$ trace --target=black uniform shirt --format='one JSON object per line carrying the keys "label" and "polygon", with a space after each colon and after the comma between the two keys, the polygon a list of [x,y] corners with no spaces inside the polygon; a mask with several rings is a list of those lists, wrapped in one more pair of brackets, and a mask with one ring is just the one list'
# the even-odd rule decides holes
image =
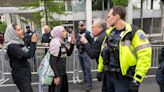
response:
{"label": "black uniform shirt", "polygon": [[44,43],[49,43],[51,40],[51,36],[50,31],[49,33],[45,33],[43,34],[41,42]]}
{"label": "black uniform shirt", "polygon": [[121,32],[125,29],[121,30],[118,30],[114,29],[111,33],[107,39],[107,45],[109,49],[109,53],[110,63],[109,62],[110,65],[109,66],[113,68],[119,68],[120,67],[119,58],[119,45],[121,38],[120,33],[121,35]]}

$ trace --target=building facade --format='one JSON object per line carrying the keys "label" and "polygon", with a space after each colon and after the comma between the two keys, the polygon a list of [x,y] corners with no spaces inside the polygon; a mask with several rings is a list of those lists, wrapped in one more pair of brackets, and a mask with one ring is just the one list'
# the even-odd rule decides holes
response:
{"label": "building facade", "polygon": [[[59,15],[54,13],[53,16],[54,18],[59,20],[66,21],[67,23],[63,25],[73,29],[73,30],[77,30],[78,27],[77,26],[78,21],[82,20],[86,21],[87,29],[91,31],[91,27],[92,19],[96,17],[106,18],[108,11],[112,5],[110,1],[111,0],[60,0],[60,2],[64,3],[64,8],[67,15]],[[164,16],[163,11],[164,11],[163,7],[163,3],[159,0],[131,0],[129,1],[129,5],[127,8],[127,13],[128,15],[127,20],[131,23],[140,27],[147,33],[145,34],[151,34],[158,33],[161,35],[163,31],[164,23],[163,24],[164,18]],[[21,20],[22,18],[21,13],[26,14],[31,12],[35,12],[37,10],[19,10],[19,9],[15,7],[11,9],[8,9],[11,7],[6,7],[6,11],[4,7],[0,7],[0,11],[3,11],[0,13],[3,13],[5,17],[5,21],[7,21],[7,25],[8,24],[12,22],[17,22],[18,24],[22,24]],[[46,20],[42,20],[43,23]],[[29,24],[32,25],[32,23]]]}

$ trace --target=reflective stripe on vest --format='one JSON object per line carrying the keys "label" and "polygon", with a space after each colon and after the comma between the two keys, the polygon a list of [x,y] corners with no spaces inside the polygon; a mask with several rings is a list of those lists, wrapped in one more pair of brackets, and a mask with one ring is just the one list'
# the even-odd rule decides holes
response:
{"label": "reflective stripe on vest", "polygon": [[137,60],[137,56],[135,51],[130,47],[131,45],[131,41],[129,40],[124,40],[126,41],[122,42],[122,46],[128,46],[131,52],[135,57]]}
{"label": "reflective stripe on vest", "polygon": [[130,40],[126,40],[122,42],[122,46],[126,46],[124,45],[129,46],[131,45],[131,41]]}
{"label": "reflective stripe on vest", "polygon": [[150,47],[150,44],[148,42],[147,44],[143,44],[139,46],[136,47],[136,52],[143,49]]}

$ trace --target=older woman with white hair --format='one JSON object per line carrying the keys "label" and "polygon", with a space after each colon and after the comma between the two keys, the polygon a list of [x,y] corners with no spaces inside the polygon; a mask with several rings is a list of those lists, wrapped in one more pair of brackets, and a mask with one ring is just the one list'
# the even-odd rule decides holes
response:
{"label": "older woman with white hair", "polygon": [[20,92],[33,92],[31,85],[31,71],[28,60],[27,59],[32,57],[35,51],[36,45],[37,40],[38,42],[38,38],[36,34],[33,34],[31,40],[32,43],[31,44],[29,49],[25,46],[24,45],[24,40],[23,42],[24,34],[23,30],[22,30],[20,25],[15,24],[11,24],[7,26],[4,36],[4,47],[2,47],[7,49],[7,53],[9,57],[10,62],[10,66],[12,70],[11,72],[14,83],[16,84]]}

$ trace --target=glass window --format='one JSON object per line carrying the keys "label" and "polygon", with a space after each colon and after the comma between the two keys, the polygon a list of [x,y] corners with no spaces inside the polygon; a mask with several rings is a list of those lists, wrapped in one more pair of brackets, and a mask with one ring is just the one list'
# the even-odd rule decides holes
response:
{"label": "glass window", "polygon": [[153,7],[153,9],[160,9],[160,0],[154,0]]}
{"label": "glass window", "polygon": [[92,10],[102,10],[102,0],[92,0]]}
{"label": "glass window", "polygon": [[[143,9],[151,9],[152,8],[152,9],[160,9],[160,0],[143,0]],[[133,7],[134,9],[141,9],[141,0],[133,0]],[[152,2],[152,1],[154,1]],[[152,3],[153,3],[153,4]]]}
{"label": "glass window", "polygon": [[66,9],[65,7],[66,11],[72,11],[72,8],[71,1],[65,1],[65,5]]}
{"label": "glass window", "polygon": [[133,19],[133,24],[138,27],[140,28],[141,26],[141,19]]}
{"label": "glass window", "polygon": [[108,2],[109,4],[108,0],[104,0],[104,10],[108,10]]}
{"label": "glass window", "polygon": [[152,21],[152,19],[150,18],[144,18],[143,21],[143,29],[146,34],[149,34],[150,32],[150,28]]}
{"label": "glass window", "polygon": [[144,0],[143,3],[143,9],[151,9],[151,0]]}
{"label": "glass window", "polygon": [[141,9],[141,1],[139,0],[133,0],[133,9]]}
{"label": "glass window", "polygon": [[161,28],[162,18],[154,18],[153,21],[153,27],[156,28]]}
{"label": "glass window", "polygon": [[72,1],[72,10],[75,11],[84,11],[86,6],[85,5],[85,0],[75,0],[77,1]]}

